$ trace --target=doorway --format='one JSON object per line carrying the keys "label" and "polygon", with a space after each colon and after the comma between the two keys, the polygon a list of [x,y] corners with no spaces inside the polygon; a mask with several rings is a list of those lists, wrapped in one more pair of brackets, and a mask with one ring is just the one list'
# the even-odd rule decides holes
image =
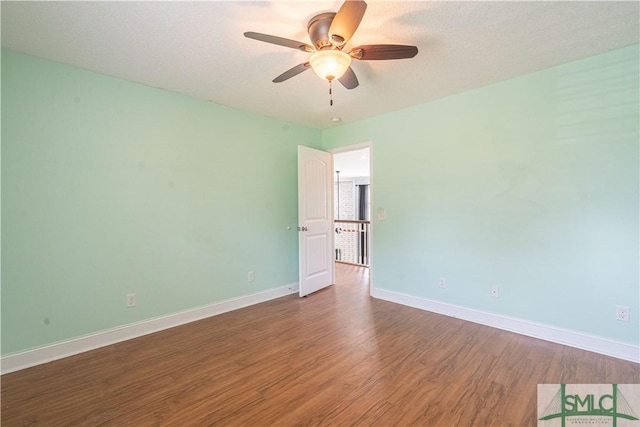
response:
{"label": "doorway", "polygon": [[[371,143],[366,143],[338,148],[331,151],[333,155],[334,181],[334,233],[335,246],[334,261],[338,264],[365,268],[369,270],[368,279],[369,290],[371,289],[372,243],[371,217],[372,191]],[[335,283],[343,283],[342,277],[336,277]],[[336,276],[345,269],[335,268]]]}

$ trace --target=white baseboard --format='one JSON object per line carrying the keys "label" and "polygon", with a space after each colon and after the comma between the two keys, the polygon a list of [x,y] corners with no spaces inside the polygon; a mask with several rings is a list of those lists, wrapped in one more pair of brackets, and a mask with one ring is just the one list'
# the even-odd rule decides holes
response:
{"label": "white baseboard", "polygon": [[640,347],[570,330],[511,317],[486,312],[404,294],[382,289],[372,289],[372,297],[420,309],[461,319],[536,338],[581,349],[633,362],[640,363]]}
{"label": "white baseboard", "polygon": [[38,365],[127,340],[199,320],[291,294],[297,292],[298,283],[284,286],[253,294],[230,299],[214,303],[204,306],[115,328],[18,353],[10,354],[2,357],[0,365],[2,374],[8,373]]}

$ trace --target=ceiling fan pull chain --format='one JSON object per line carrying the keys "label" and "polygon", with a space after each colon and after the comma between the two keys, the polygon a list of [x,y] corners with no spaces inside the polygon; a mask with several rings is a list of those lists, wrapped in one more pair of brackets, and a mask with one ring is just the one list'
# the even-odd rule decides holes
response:
{"label": "ceiling fan pull chain", "polygon": [[333,106],[332,89],[332,80],[329,80],[329,88],[330,102],[330,106]]}

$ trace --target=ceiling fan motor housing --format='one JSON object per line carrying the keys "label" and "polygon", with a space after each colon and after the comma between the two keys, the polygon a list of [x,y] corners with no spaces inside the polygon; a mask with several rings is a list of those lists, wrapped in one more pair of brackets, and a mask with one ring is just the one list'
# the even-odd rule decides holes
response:
{"label": "ceiling fan motor housing", "polygon": [[308,32],[310,39],[317,50],[333,49],[334,45],[330,39],[328,33],[336,13],[321,13],[310,19],[308,26]]}

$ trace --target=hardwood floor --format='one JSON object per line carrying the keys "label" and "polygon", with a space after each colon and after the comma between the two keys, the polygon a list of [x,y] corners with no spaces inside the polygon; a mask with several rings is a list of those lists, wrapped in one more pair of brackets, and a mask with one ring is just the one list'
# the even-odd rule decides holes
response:
{"label": "hardwood floor", "polygon": [[337,264],[340,279],[336,285],[304,298],[290,296],[14,373],[2,376],[2,426],[225,426],[238,425],[271,426],[309,425],[536,426],[537,383],[640,383],[640,365],[374,299],[368,297],[367,269]]}

